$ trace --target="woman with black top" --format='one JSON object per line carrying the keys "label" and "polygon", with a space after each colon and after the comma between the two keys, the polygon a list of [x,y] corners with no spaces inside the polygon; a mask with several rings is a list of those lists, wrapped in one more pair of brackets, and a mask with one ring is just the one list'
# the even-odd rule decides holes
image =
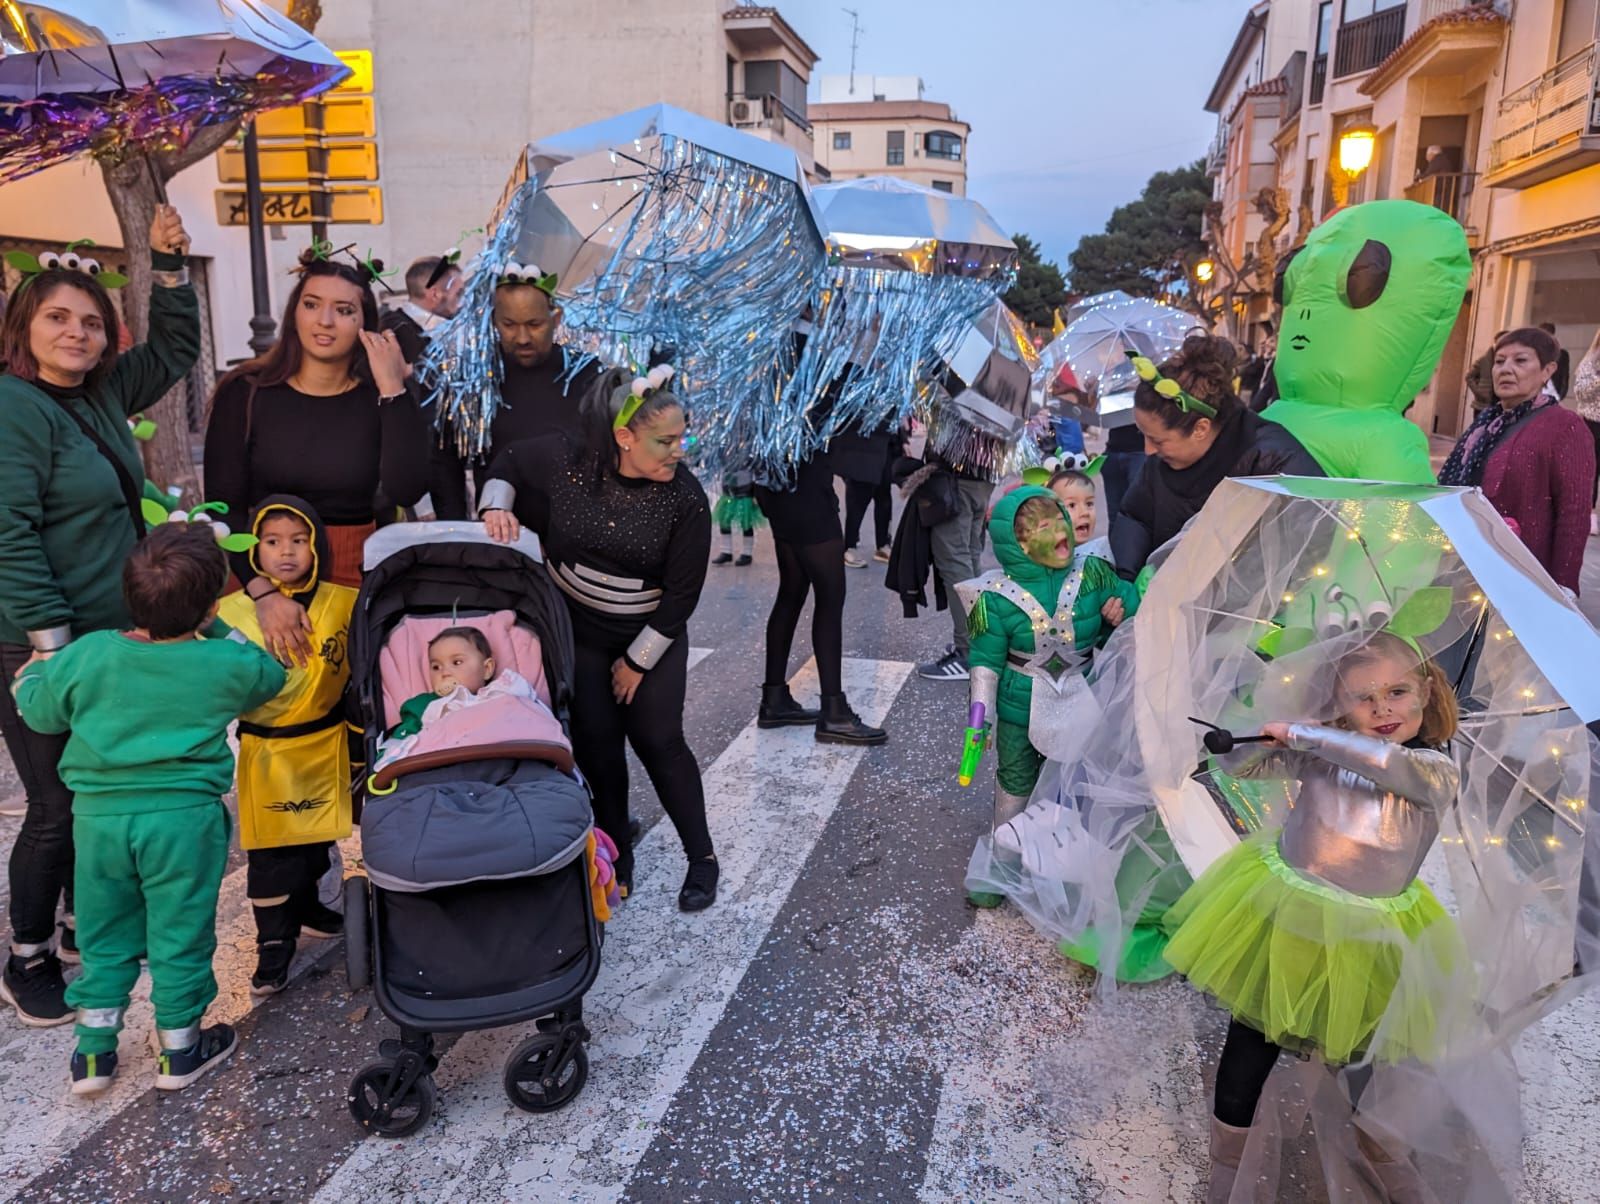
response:
{"label": "woman with black top", "polygon": [[[843,613],[845,600],[844,547],[833,468],[825,452],[815,453],[799,466],[787,489],[757,484],[757,499],[771,526],[779,574],[778,590],[766,629],[766,660],[758,727],[815,726],[818,742],[870,745],[886,743],[887,732],[864,724],[848,705],[842,686]],[[809,592],[814,596],[812,640],[821,694],[821,711],[802,708],[787,688],[788,662],[794,635]]]}
{"label": "woman with black top", "polygon": [[712,518],[704,491],[682,460],[686,413],[657,370],[652,389],[616,370],[601,376],[583,403],[584,440],[578,444],[559,434],[513,443],[498,453],[481,493],[480,508],[492,538],[513,541],[524,524],[539,534],[554,581],[567,594],[577,649],[572,731],[576,761],[593,790],[596,822],[620,846],[616,873],[625,895],[632,887],[634,864],[629,838],[628,773],[623,742],[633,746],[678,833],[690,864],[678,901],[683,912],[702,910],[715,902],[719,869],[707,823],[701,774],[683,731],[688,655],[687,623],[699,600],[708,566]]}
{"label": "woman with black top", "polygon": [[[375,503],[380,480],[391,503],[409,507],[427,491],[430,447],[429,434],[419,406],[407,386],[405,362],[394,332],[380,331],[378,307],[371,288],[377,265],[338,261],[308,250],[301,257],[300,277],[290,295],[278,342],[264,355],[237,368],[219,382],[212,400],[205,442],[205,474],[208,499],[227,503],[229,520],[244,523],[256,504],[269,495],[288,494],[304,498],[323,518],[332,548],[331,582],[352,586],[360,584],[362,544],[375,528]],[[232,556],[234,574],[257,605],[267,650],[282,660],[302,663],[310,653],[307,613],[250,568],[246,553]]]}

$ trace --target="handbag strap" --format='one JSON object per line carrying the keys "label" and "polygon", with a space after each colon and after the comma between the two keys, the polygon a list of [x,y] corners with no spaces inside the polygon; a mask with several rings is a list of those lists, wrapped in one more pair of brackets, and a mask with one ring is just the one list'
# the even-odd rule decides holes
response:
{"label": "handbag strap", "polygon": [[129,518],[134,530],[136,541],[142,539],[147,532],[141,508],[142,491],[127,468],[126,464],[119,458],[92,425],[65,400],[51,393],[46,392],[71,419],[113,469],[121,489]]}

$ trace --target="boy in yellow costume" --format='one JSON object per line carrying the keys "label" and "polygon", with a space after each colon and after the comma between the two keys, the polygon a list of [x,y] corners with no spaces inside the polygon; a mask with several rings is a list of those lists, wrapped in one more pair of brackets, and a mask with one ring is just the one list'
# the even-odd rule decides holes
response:
{"label": "boy in yellow costume", "polygon": [[[276,595],[302,607],[310,655],[302,666],[291,662],[285,687],[276,698],[242,718],[239,725],[238,789],[240,842],[247,854],[247,893],[253,906],[258,936],[258,963],[250,988],[254,995],[270,995],[284,988],[300,934],[324,940],[342,933],[343,917],[320,903],[317,882],[329,869],[331,843],[351,834],[351,767],[343,698],[350,678],[346,637],[358,591],[321,579],[331,564],[327,535],[315,510],[300,498],[276,494],[262,502],[252,517],[252,530],[260,542],[250,552],[251,568],[274,583]],[[257,598],[238,592],[223,600],[220,612],[225,621],[257,645],[265,645],[258,606],[274,593],[256,584]]]}

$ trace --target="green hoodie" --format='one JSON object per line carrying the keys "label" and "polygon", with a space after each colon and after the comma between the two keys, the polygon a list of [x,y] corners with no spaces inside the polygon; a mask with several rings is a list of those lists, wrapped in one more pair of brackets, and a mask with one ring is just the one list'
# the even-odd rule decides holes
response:
{"label": "green hoodie", "polygon": [[[1023,485],[1002,497],[994,506],[989,523],[990,537],[1004,576],[1019,585],[1053,616],[1063,587],[1075,568],[1081,568],[1084,577],[1072,612],[1074,644],[1079,649],[1097,648],[1112,631],[1101,615],[1102,607],[1113,598],[1122,598],[1129,619],[1136,612],[1139,596],[1135,586],[1122,580],[1109,563],[1097,557],[1075,554],[1072,565],[1054,570],[1030,560],[1016,538],[1014,524],[1017,511],[1029,498],[1042,497],[1060,505],[1054,494],[1043,488]],[[1035,650],[1034,634],[1029,619],[1017,605],[987,589],[968,620],[972,630],[968,667],[990,669],[1000,674],[998,700],[999,720],[1026,727],[1030,720],[1032,679],[1008,664],[1008,652],[1031,655]],[[1062,507],[1070,539],[1071,521]]]}
{"label": "green hoodie", "polygon": [[[90,424],[138,482],[143,480],[143,467],[126,419],[154,404],[188,374],[199,352],[198,302],[192,286],[152,288],[149,341],[120,355],[105,380],[84,395],[59,403],[32,383],[0,373],[0,643],[27,645],[28,633],[70,624],[74,635],[123,625],[128,621],[121,597],[121,567],[135,540],[116,473],[62,407],[68,405]],[[172,271],[182,267],[182,258],[154,255],[157,270]]]}

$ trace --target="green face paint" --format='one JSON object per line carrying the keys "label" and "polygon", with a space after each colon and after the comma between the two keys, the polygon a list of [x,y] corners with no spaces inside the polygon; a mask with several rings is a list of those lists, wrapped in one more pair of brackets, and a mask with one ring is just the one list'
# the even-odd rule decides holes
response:
{"label": "green face paint", "polygon": [[1072,530],[1064,514],[1057,507],[1036,517],[1031,514],[1019,518],[1018,541],[1027,557],[1037,564],[1050,568],[1063,568],[1071,562],[1073,546]]}

